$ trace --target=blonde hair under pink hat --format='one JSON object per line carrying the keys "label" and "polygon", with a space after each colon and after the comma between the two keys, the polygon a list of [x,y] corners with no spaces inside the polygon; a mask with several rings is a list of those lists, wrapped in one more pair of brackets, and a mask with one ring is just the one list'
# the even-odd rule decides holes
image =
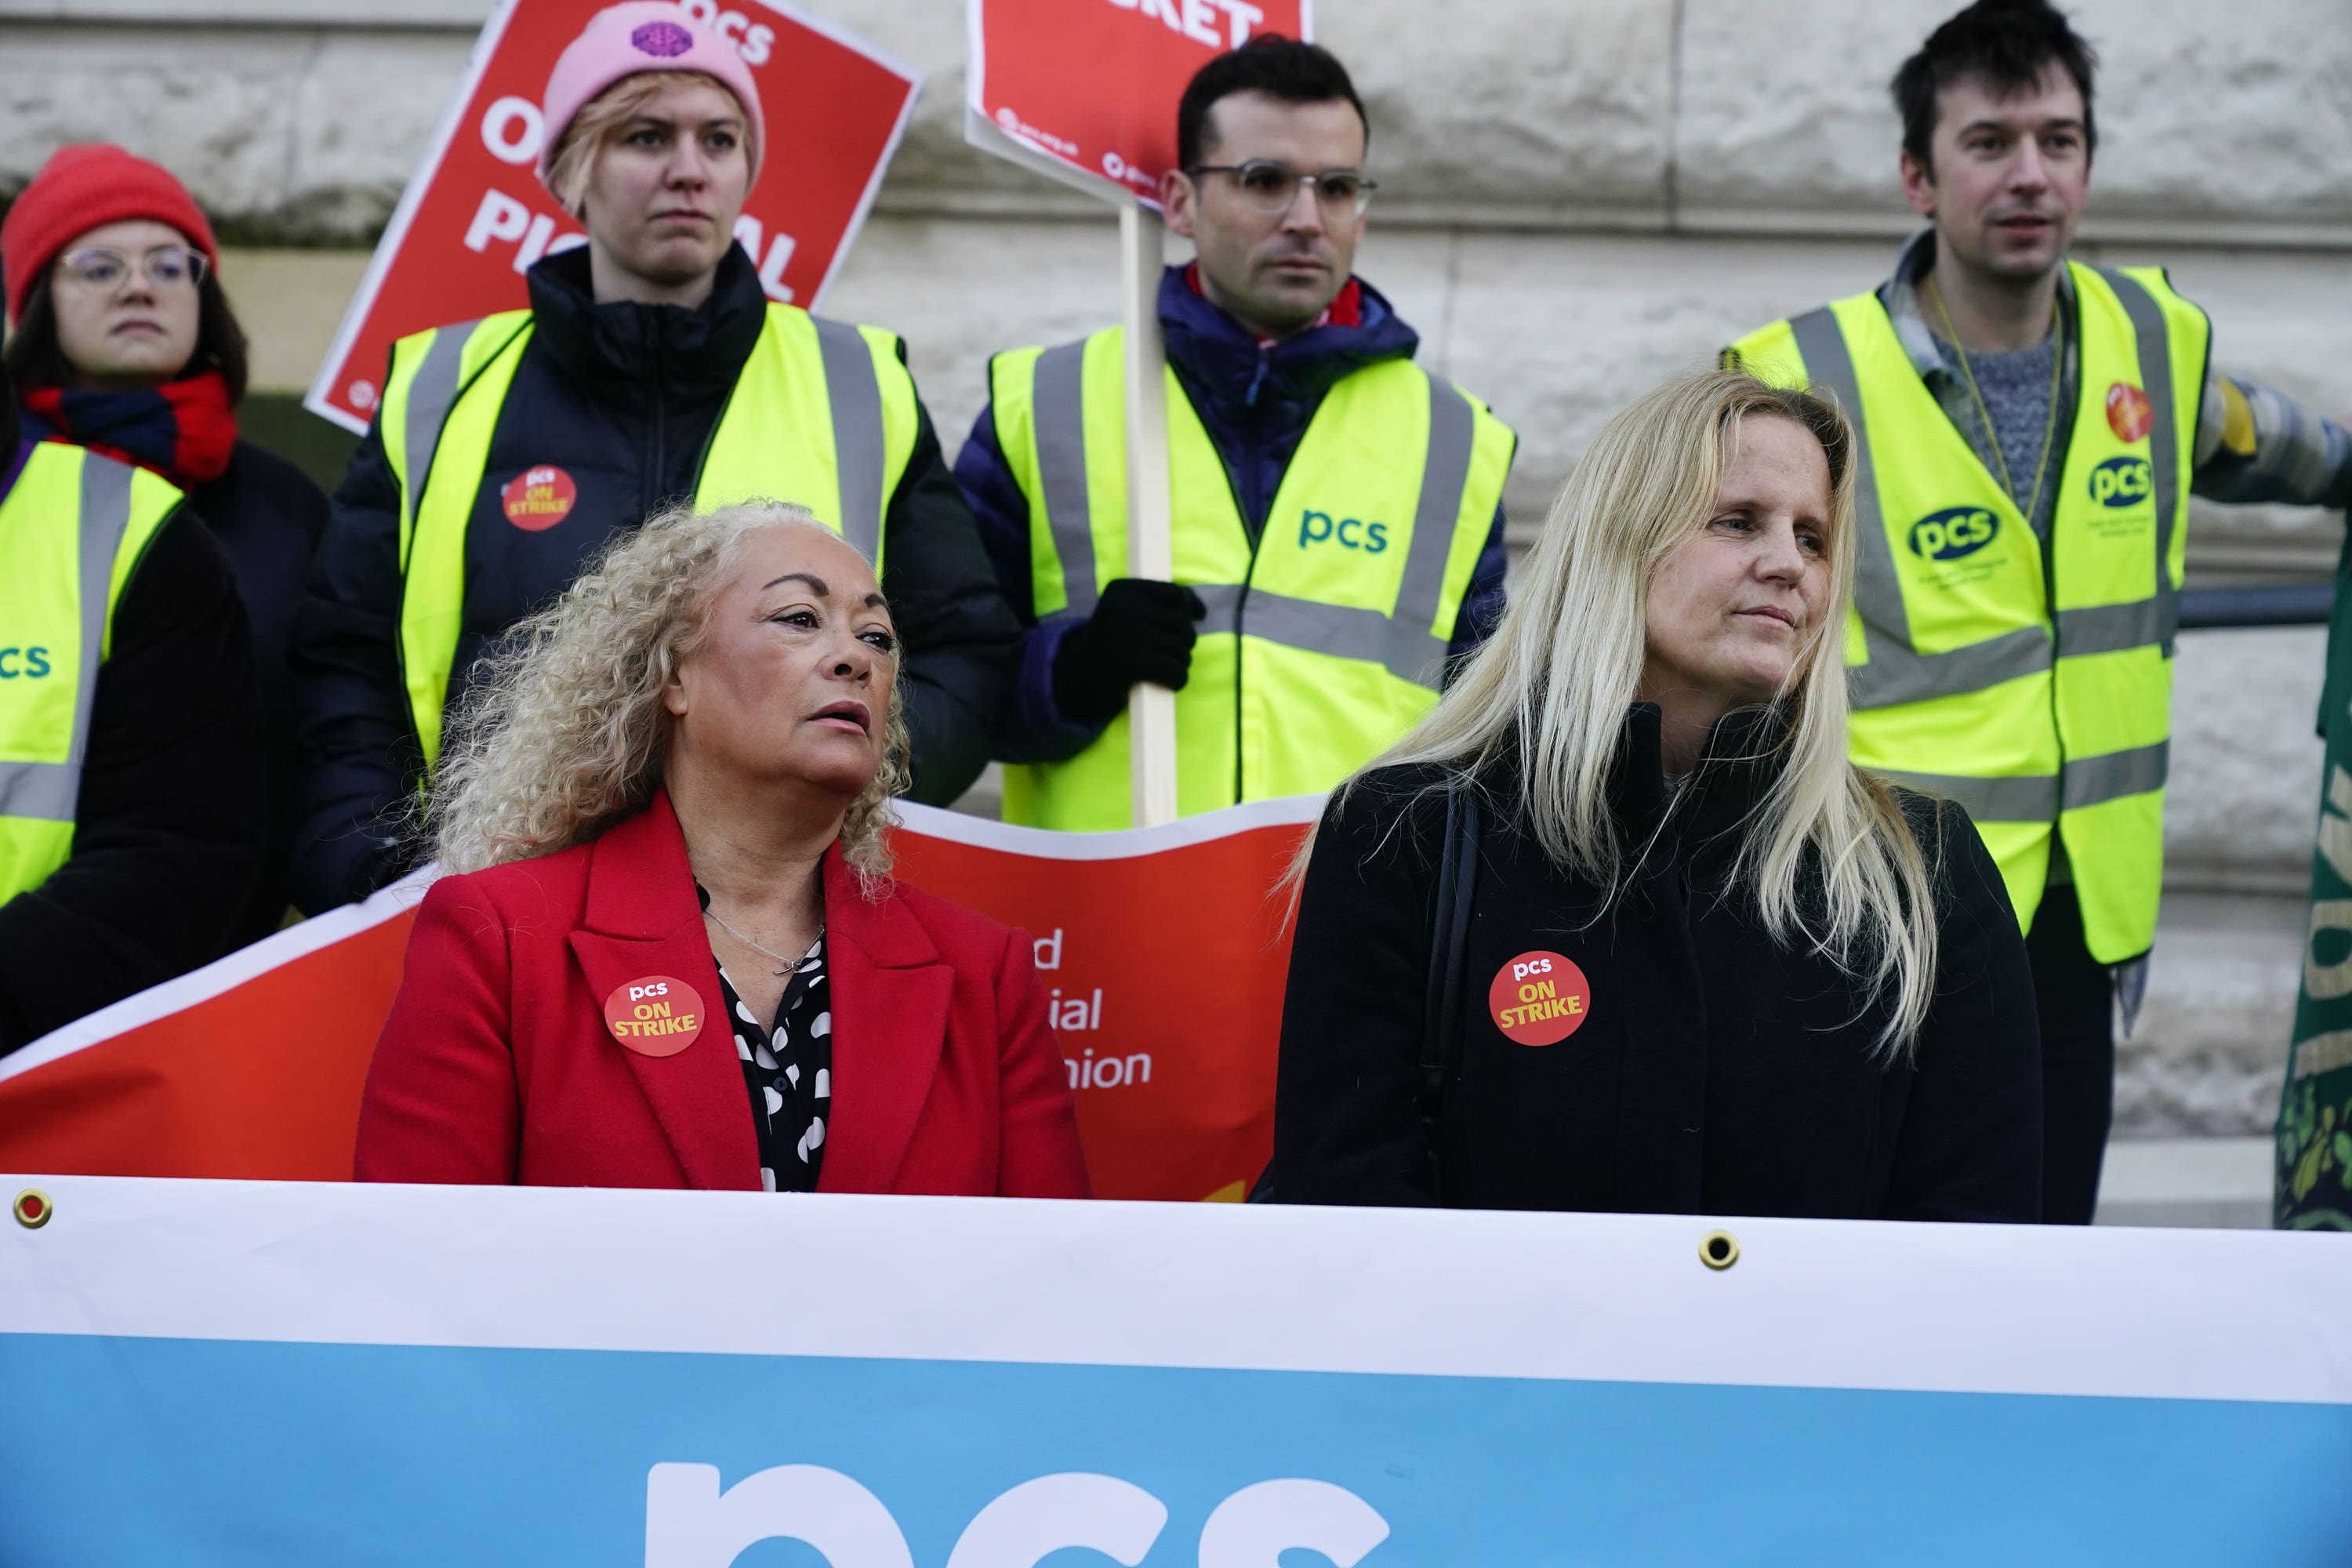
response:
{"label": "blonde hair under pink hat", "polygon": [[731,44],[698,21],[683,5],[666,0],[627,0],[599,12],[559,58],[545,90],[541,106],[545,128],[537,167],[542,182],[548,178],[563,135],[582,110],[607,89],[630,76],[653,71],[685,71],[707,74],[732,91],[749,118],[749,168],[755,176],[765,144],[763,112],[751,71]]}

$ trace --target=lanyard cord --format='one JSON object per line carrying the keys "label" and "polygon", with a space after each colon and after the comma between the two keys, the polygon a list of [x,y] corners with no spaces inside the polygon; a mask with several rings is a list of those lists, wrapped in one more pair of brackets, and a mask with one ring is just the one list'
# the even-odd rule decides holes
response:
{"label": "lanyard cord", "polygon": [[[1958,356],[1963,374],[1985,431],[2006,490],[2025,513],[2028,526],[2032,526],[2054,438],[2058,401],[2062,388],[2064,343],[2054,344],[2053,377],[2043,434],[2030,496],[2019,496],[2000,436],[1985,402],[1966,350],[1953,324],[1940,289],[1930,278],[1927,281],[1949,340]],[[2053,324],[2057,325],[2058,307],[2053,298]]]}

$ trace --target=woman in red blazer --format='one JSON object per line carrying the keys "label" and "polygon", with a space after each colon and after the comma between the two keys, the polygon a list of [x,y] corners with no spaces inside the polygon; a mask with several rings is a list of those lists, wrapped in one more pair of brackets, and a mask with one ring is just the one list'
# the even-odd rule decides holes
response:
{"label": "woman in red blazer", "polygon": [[858,552],[798,508],[759,502],[699,516],[674,510],[619,542],[552,607],[521,627],[478,685],[443,752],[431,822],[445,876],[425,895],[364,1092],[354,1164],[360,1180],[1082,1197],[1088,1194],[1063,1059],[1049,1029],[1026,935],[887,878],[887,808],[905,756],[889,611]]}

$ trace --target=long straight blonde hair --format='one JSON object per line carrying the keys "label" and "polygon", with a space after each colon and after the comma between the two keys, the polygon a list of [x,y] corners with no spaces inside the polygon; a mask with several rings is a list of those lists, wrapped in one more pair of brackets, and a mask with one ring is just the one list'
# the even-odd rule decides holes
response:
{"label": "long straight blonde hair", "polygon": [[1486,764],[1516,751],[1518,798],[1506,803],[1557,866],[1611,889],[1621,887],[1627,850],[1611,812],[1607,784],[1644,669],[1648,589],[1665,557],[1706,526],[1745,420],[1767,416],[1794,420],[1822,442],[1832,482],[1829,603],[1780,700],[1786,718],[1773,784],[1747,823],[1734,872],[1774,940],[1827,955],[1866,985],[1866,1005],[1891,997],[1891,1016],[1873,1049],[1906,1055],[1933,1000],[1937,949],[1931,873],[1901,804],[1886,784],[1847,761],[1848,690],[1842,646],[1855,573],[1853,429],[1830,402],[1735,372],[1715,371],[1677,378],[1645,395],[1607,422],[1576,467],[1553,507],[1496,632],[1418,726],[1341,788],[1384,766],[1435,767],[1443,782],[1491,790]]}

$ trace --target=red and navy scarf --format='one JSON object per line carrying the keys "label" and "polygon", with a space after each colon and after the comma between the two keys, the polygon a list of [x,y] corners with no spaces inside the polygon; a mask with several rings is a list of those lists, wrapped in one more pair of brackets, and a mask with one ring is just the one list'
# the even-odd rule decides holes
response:
{"label": "red and navy scarf", "polygon": [[157,472],[184,490],[218,478],[228,467],[238,433],[225,378],[215,370],[185,378],[131,391],[47,388],[20,391],[26,438],[63,441]]}

